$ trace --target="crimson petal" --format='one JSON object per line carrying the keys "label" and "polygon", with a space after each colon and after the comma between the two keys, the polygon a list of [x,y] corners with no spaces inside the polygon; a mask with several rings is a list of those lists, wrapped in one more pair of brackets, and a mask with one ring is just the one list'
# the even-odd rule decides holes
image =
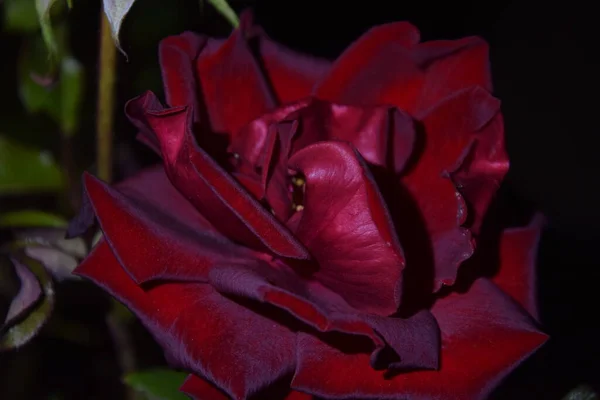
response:
{"label": "crimson petal", "polygon": [[245,30],[249,40],[256,40],[258,56],[267,78],[279,102],[283,104],[299,100],[310,95],[314,85],[324,77],[331,67],[331,63],[326,60],[298,53],[275,42],[259,27],[252,24],[252,16],[250,11],[245,11],[240,18],[246,22]]}
{"label": "crimson petal", "polygon": [[268,250],[283,257],[305,259],[309,258],[307,251],[299,242],[230,175],[225,171],[197,145],[191,133],[189,108],[163,109],[154,95],[148,92],[143,96],[129,102],[127,108],[130,118],[141,128],[154,132],[160,142],[167,175],[175,187],[221,232],[227,237],[249,246]]}
{"label": "crimson petal", "polygon": [[195,123],[199,120],[200,103],[199,94],[200,87],[195,75],[195,60],[207,41],[206,37],[197,35],[191,32],[186,32],[180,35],[168,37],[160,42],[159,49],[159,56],[163,82],[165,90],[166,101],[171,107],[182,106],[192,106]]}
{"label": "crimson petal", "polygon": [[439,370],[419,371],[399,374],[393,377],[385,376],[383,372],[373,370],[369,365],[369,356],[361,354],[346,354],[306,334],[299,334],[298,345],[298,365],[292,384],[293,388],[331,399],[363,398],[428,400],[433,398],[453,400],[483,400],[504,377],[547,340],[547,336],[539,332],[529,316],[523,313],[522,309],[489,281],[479,280],[466,294],[453,294],[437,301],[432,311],[439,323],[442,334],[441,366]]}
{"label": "crimson petal", "polygon": [[273,108],[277,105],[275,98],[262,72],[259,64],[252,53],[244,33],[251,21],[246,17],[241,20],[240,28],[235,30],[227,41],[208,39],[197,59],[196,68],[212,128],[215,132],[224,133],[235,136],[241,127]]}
{"label": "crimson petal", "polygon": [[[371,363],[378,368],[398,367],[405,368],[436,368],[438,364],[439,336],[437,324],[429,312],[424,311],[408,319],[390,318],[362,314],[351,307],[337,294],[315,281],[303,279],[290,269],[280,264],[278,269],[257,262],[251,263],[246,262],[242,265],[218,266],[209,273],[210,284],[220,292],[228,295],[247,298],[275,306],[287,312],[318,331],[325,333],[341,333],[362,343],[360,339],[365,338],[370,340],[369,345],[364,349],[365,353],[371,353]],[[299,326],[299,330],[307,330]]]}
{"label": "crimson petal", "polygon": [[101,241],[86,260],[75,270],[77,274],[91,279],[129,307],[140,319],[161,345],[168,353],[168,358],[176,363],[178,367],[192,371],[208,380],[235,400],[241,400],[292,372],[295,364],[295,335],[287,329],[237,303],[222,296],[208,285],[193,283],[163,283],[144,291],[132,281],[119,264],[106,242]]}
{"label": "crimson petal", "polygon": [[348,144],[340,142],[326,142],[312,145],[294,154],[289,163],[290,167],[302,173],[306,180],[304,208],[295,231],[297,237],[308,247],[321,267],[314,275],[317,280],[338,293],[351,305],[359,310],[381,315],[390,315],[396,311],[400,302],[401,276],[404,265],[404,258],[386,207],[366,165],[360,155]]}
{"label": "crimson petal", "polygon": [[541,237],[543,222],[543,218],[539,214],[528,227],[506,229],[501,237],[500,250],[500,265],[498,273],[493,277],[493,281],[520,304],[534,317],[538,318],[535,268],[537,260],[538,245]]}
{"label": "crimson petal", "polygon": [[413,168],[402,177],[402,182],[407,188],[419,209],[432,242],[435,275],[434,290],[438,290],[443,285],[450,285],[454,283],[459,265],[473,254],[470,232],[462,227],[466,219],[466,206],[462,197],[450,177],[461,165],[476,140],[476,133],[490,121],[499,112],[499,102],[486,91],[476,87],[459,92],[446,99],[431,110],[423,118],[425,146],[423,152]]}
{"label": "crimson petal", "polygon": [[[132,278],[137,283],[160,279],[205,281],[209,268],[217,262],[248,255],[248,251],[238,247],[218,234],[206,229],[207,224],[170,184],[164,174],[155,169],[143,173],[131,180],[149,190],[145,193],[136,192],[131,183],[121,192],[86,174],[84,180],[87,193],[106,238],[118,258]],[[160,193],[155,192],[156,188],[160,188]],[[144,185],[152,181],[151,185]]]}

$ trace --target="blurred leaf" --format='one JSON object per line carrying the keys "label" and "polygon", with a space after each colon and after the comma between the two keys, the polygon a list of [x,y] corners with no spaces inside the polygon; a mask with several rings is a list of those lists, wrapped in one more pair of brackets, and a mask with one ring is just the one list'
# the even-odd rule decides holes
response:
{"label": "blurred leaf", "polygon": [[64,134],[71,137],[77,130],[79,126],[80,116],[80,110],[83,98],[84,89],[84,80],[83,67],[76,59],[69,57],[65,57],[61,63],[60,80],[59,85],[61,104],[61,114],[58,121]]}
{"label": "blurred leaf", "polygon": [[12,228],[17,227],[21,228],[30,227],[52,227],[59,228],[61,227],[66,228],[68,221],[59,216],[42,211],[34,210],[21,210],[12,212],[6,213],[0,215],[0,227],[7,228]]}
{"label": "blurred leaf", "polygon": [[35,3],[31,0],[4,0],[4,27],[7,31],[14,32],[28,33],[37,31],[39,28],[39,22]]}
{"label": "blurred leaf", "polygon": [[586,385],[581,385],[574,389],[569,392],[562,400],[597,400],[600,398],[592,388]]}
{"label": "blurred leaf", "polygon": [[58,49],[54,33],[51,24],[50,11],[52,7],[56,2],[56,0],[35,0],[36,7],[43,38],[46,45],[49,51],[51,57],[55,57],[58,53]]}
{"label": "blurred leaf", "polygon": [[63,177],[60,169],[49,152],[38,149],[27,147],[12,141],[5,136],[0,134],[0,195],[43,192],[60,190],[63,185]]}
{"label": "blurred leaf", "polygon": [[35,275],[42,289],[43,295],[30,312],[22,319],[10,327],[2,329],[2,334],[0,338],[0,351],[17,348],[25,344],[34,337],[36,333],[40,330],[48,319],[52,311],[54,304],[54,292],[52,280],[42,265],[37,261],[25,256],[21,256],[16,262],[20,262],[30,271]]}
{"label": "blurred leaf", "polygon": [[239,19],[234,10],[229,5],[226,0],[208,0],[217,10],[220,13],[229,21],[234,28],[237,28],[239,25]]}
{"label": "blurred leaf", "polygon": [[125,17],[131,8],[135,0],[103,0],[104,11],[111,26],[112,35],[117,47],[120,49],[119,38],[119,32],[123,21]]}
{"label": "blurred leaf", "polygon": [[25,315],[41,296],[42,292],[40,285],[35,275],[25,266],[16,260],[13,260],[13,265],[20,284],[20,287],[17,293],[12,299],[10,306],[3,325],[4,326],[12,325],[15,321]]}
{"label": "blurred leaf", "polygon": [[126,383],[138,391],[146,395],[151,399],[162,400],[186,400],[189,398],[178,390],[189,374],[187,373],[164,369],[154,369],[152,370],[142,371],[129,374],[124,379]]}

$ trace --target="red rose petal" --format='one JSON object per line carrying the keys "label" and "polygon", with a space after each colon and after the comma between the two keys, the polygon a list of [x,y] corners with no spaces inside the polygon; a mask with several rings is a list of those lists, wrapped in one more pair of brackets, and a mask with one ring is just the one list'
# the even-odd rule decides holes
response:
{"label": "red rose petal", "polygon": [[303,214],[294,233],[308,247],[320,266],[314,277],[326,286],[337,292],[351,305],[359,310],[381,315],[390,315],[397,310],[400,298],[401,276],[404,265],[404,258],[386,207],[373,180],[362,158],[350,145],[340,142],[326,142],[310,146],[293,155],[289,162],[290,168],[300,171],[305,177],[306,183]]}
{"label": "red rose petal", "polygon": [[252,26],[251,12],[245,11],[241,17],[246,23],[245,29],[248,39],[257,41],[257,52],[267,78],[279,102],[283,104],[299,100],[310,95],[314,86],[325,76],[331,67],[331,61],[301,54],[272,41],[260,27]]}
{"label": "red rose petal", "polygon": [[[419,42],[419,32],[413,25],[404,22],[383,25],[371,29],[363,35],[338,58],[331,68],[328,75],[316,87],[314,93],[319,98],[341,104],[362,105],[399,105],[417,97],[419,93],[424,77],[421,71],[412,59],[411,48]],[[406,100],[399,101],[398,97]]]}
{"label": "red rose petal", "polygon": [[259,64],[252,54],[244,34],[244,24],[225,41],[209,39],[199,55],[197,61],[197,70],[209,117],[213,131],[235,136],[241,127],[278,105],[263,75]]}
{"label": "red rose petal", "polygon": [[337,59],[327,77],[319,84],[315,92],[318,97],[342,104],[365,105],[393,105],[419,118],[429,109],[453,93],[473,86],[481,86],[491,91],[491,82],[487,44],[481,39],[474,37],[453,41],[435,41],[419,44],[419,35],[417,29],[406,23],[395,23],[374,28],[362,36]]}
{"label": "red rose petal", "polygon": [[199,121],[200,103],[200,88],[199,83],[196,77],[195,61],[199,53],[206,43],[207,38],[190,32],[186,32],[180,35],[168,37],[160,42],[159,49],[159,56],[166,99],[167,104],[172,107],[183,106],[192,106],[195,122]]}
{"label": "red rose petal", "polygon": [[159,104],[154,95],[148,93],[141,97],[130,101],[127,107],[130,117],[139,126],[154,132],[160,141],[166,172],[174,186],[222,233],[229,238],[249,246],[269,250],[276,254],[286,257],[305,259],[309,258],[307,251],[297,240],[230,175],[225,171],[196,144],[190,129],[190,114],[188,108],[162,109],[158,108]]}
{"label": "red rose petal", "polygon": [[[370,343],[363,351],[371,354],[371,363],[379,368],[387,368],[391,365],[406,368],[436,368],[438,364],[439,350],[439,333],[437,323],[431,314],[425,310],[408,319],[378,317],[374,315],[365,315],[352,308],[338,295],[317,282],[299,277],[295,272],[281,264],[279,269],[257,263],[236,266],[232,265],[215,267],[210,273],[210,284],[222,293],[234,296],[240,296],[273,305],[289,313],[320,332],[329,333],[342,333],[359,340],[362,344],[354,346],[363,349],[364,341],[360,341],[360,337],[369,339]],[[392,357],[385,358],[386,354]]]}
{"label": "red rose petal", "polygon": [[161,196],[152,196],[149,192],[146,197],[131,189],[127,191],[131,197],[111,188],[90,175],[85,175],[85,188],[94,209],[107,241],[134,281],[138,283],[159,279],[205,281],[209,270],[215,263],[249,255],[248,250],[238,247],[225,238],[207,229],[204,222],[168,183],[165,178],[155,171],[142,175],[144,180],[150,177],[157,178],[153,185],[160,185],[164,192]]}
{"label": "red rose petal", "polygon": [[144,291],[132,281],[121,267],[105,242],[101,242],[75,272],[90,279],[116,297],[132,309],[168,354],[168,358],[176,362],[178,367],[190,370],[204,377],[235,400],[241,400],[292,372],[295,364],[295,334],[286,328],[259,314],[220,295],[208,285],[187,283],[164,283]]}
{"label": "red rose petal", "polygon": [[393,377],[385,377],[383,372],[370,368],[368,354],[346,354],[325,344],[312,336],[300,333],[298,340],[298,365],[292,384],[293,388],[331,399],[364,398],[393,399],[406,398],[427,400],[431,399],[478,400],[485,399],[504,377],[547,340],[547,336],[537,331],[531,319],[510,299],[488,281],[482,280],[476,282],[468,293],[451,295],[438,301],[432,310],[439,323],[442,333],[441,368],[437,371],[417,371],[399,374]]}
{"label": "red rose petal", "polygon": [[538,318],[536,282],[535,270],[537,259],[538,245],[542,231],[543,219],[539,215],[528,227],[505,230],[502,236],[500,246],[500,265],[498,273],[493,277],[493,281],[527,310],[534,318]]}
{"label": "red rose petal", "polygon": [[[429,235],[434,255],[434,290],[438,290],[443,284],[450,285],[454,283],[459,265],[473,254],[470,232],[462,227],[466,216],[465,204],[455,185],[450,178],[451,173],[458,169],[477,137],[477,132],[484,127],[498,112],[500,103],[482,88],[472,88],[458,93],[448,98],[426,114],[423,119],[424,131],[424,150],[420,157],[402,179],[418,208]],[[409,231],[402,236],[412,235]],[[404,208],[402,204],[395,205]]]}
{"label": "red rose petal", "polygon": [[473,135],[476,141],[469,154],[458,170],[451,174],[452,179],[457,185],[461,193],[466,200],[469,206],[470,223],[468,228],[475,233],[479,233],[486,212],[509,168],[509,162],[504,143],[504,127],[502,114],[498,113],[489,123]]}

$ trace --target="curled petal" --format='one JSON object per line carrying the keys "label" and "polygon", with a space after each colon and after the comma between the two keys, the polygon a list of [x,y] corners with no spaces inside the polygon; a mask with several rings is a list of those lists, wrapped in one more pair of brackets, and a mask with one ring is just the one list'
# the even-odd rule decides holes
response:
{"label": "curled petal", "polygon": [[235,400],[241,400],[293,371],[295,363],[295,335],[285,327],[276,324],[270,319],[248,308],[222,296],[208,285],[192,283],[176,283],[160,284],[144,291],[132,281],[119,264],[106,242],[102,241],[76,271],[79,275],[89,278],[127,305],[140,319],[167,353],[167,358],[181,368],[187,369],[202,377]]}
{"label": "curled petal", "polygon": [[401,286],[401,276],[404,265],[404,257],[396,236],[387,208],[369,171],[360,155],[348,144],[340,142],[326,142],[310,146],[295,154],[290,160],[289,167],[302,173],[306,180],[304,209],[295,231],[297,237],[308,247],[320,266],[314,276],[317,280],[338,293],[351,305],[359,310],[381,315],[390,315],[398,309]]}
{"label": "curled petal", "polygon": [[0,324],[0,329],[11,325],[17,320],[21,318],[33,307],[43,294],[42,289],[38,280],[34,273],[29,270],[26,265],[22,264],[18,259],[12,259],[17,277],[19,278],[20,284],[19,290],[11,302],[3,324]]}
{"label": "curled petal", "polygon": [[129,116],[135,123],[156,135],[160,141],[166,173],[173,184],[213,225],[228,238],[252,247],[266,250],[285,257],[304,259],[310,258],[307,251],[277,220],[230,175],[224,170],[197,145],[191,133],[191,116],[188,108],[163,109],[153,94],[148,93],[142,97],[132,100],[128,105]]}
{"label": "curled petal", "polygon": [[475,283],[468,293],[451,295],[438,301],[432,311],[438,321],[442,334],[441,364],[439,370],[417,371],[390,376],[370,368],[368,357],[362,354],[346,354],[308,335],[299,334],[298,347],[298,365],[291,387],[319,396],[331,399],[364,398],[393,399],[407,398],[423,400],[437,398],[460,400],[484,400],[502,378],[546,341],[547,336],[538,331],[530,318],[510,299],[488,281],[483,280]]}

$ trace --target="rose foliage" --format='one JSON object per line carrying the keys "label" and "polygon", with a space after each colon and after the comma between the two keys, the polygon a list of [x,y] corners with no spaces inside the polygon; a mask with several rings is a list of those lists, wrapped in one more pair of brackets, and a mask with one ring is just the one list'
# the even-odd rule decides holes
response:
{"label": "rose foliage", "polygon": [[474,255],[483,217],[508,168],[499,101],[492,96],[487,44],[478,38],[420,43],[418,29],[407,23],[394,23],[370,29],[333,62],[303,56],[274,42],[245,14],[238,29],[225,41],[187,32],[161,41],[160,56],[167,106],[150,92],[130,101],[125,109],[141,140],[162,156],[162,164],[144,171],[124,182],[111,187],[90,175],[84,176],[87,204],[71,225],[71,236],[82,232],[97,219],[105,236],[75,272],[104,288],[134,311],[164,349],[169,363],[191,373],[181,389],[195,399],[483,399],[512,370],[548,339],[535,324],[534,264],[540,224],[505,231],[499,242],[497,275],[460,285],[459,266]]}

